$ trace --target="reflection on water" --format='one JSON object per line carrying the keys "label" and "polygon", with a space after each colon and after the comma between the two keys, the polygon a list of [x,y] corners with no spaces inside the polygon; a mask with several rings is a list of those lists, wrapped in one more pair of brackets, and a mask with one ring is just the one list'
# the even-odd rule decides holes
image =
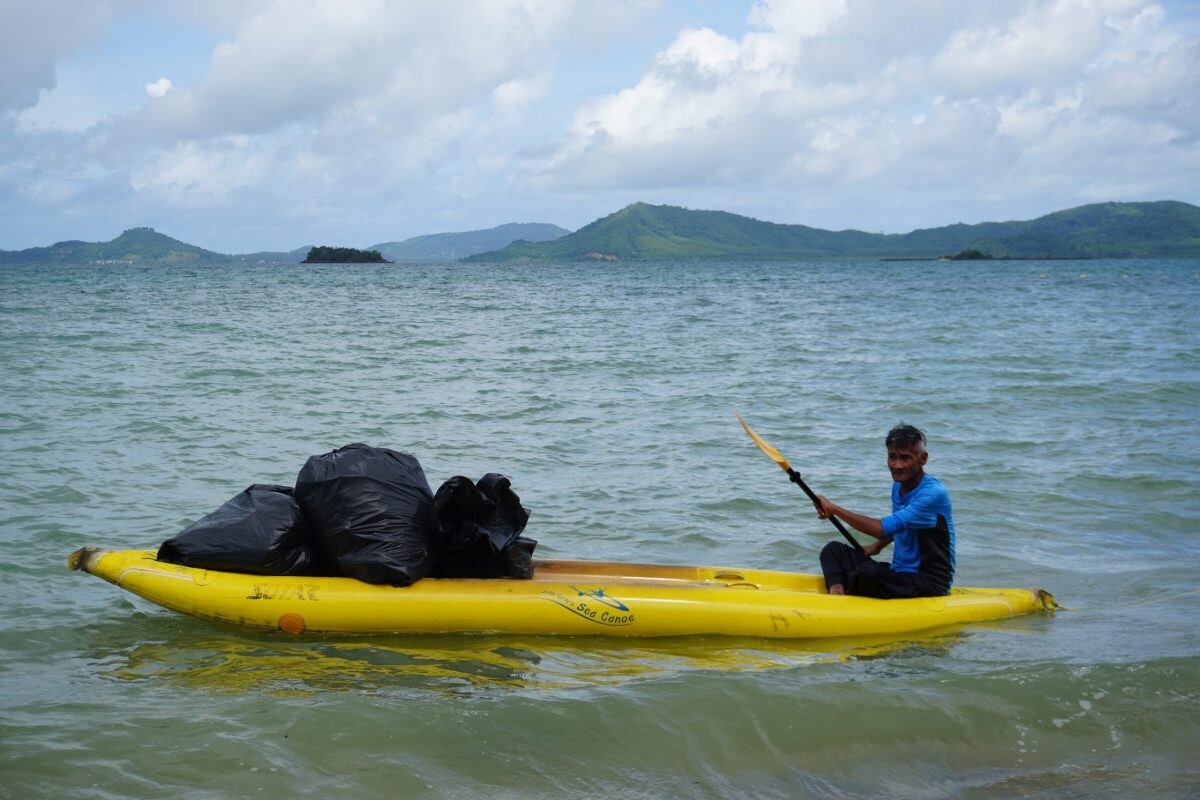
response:
{"label": "reflection on water", "polygon": [[967,637],[958,631],[902,639],[864,638],[793,641],[715,638],[633,640],[579,637],[428,636],[421,637],[315,638],[233,632],[192,636],[182,635],[129,645],[97,644],[87,655],[99,674],[123,681],[155,680],[187,688],[223,693],[307,694],[334,691],[368,691],[407,689],[462,695],[484,689],[553,690],[614,685],[696,671],[746,672],[799,667],[810,664],[867,659],[911,649],[944,656]]}

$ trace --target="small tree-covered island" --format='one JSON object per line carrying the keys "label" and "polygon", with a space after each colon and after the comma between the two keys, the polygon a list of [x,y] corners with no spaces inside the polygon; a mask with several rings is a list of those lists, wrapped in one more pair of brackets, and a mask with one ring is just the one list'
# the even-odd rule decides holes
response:
{"label": "small tree-covered island", "polygon": [[961,261],[968,260],[992,260],[993,256],[976,249],[966,249],[954,255],[943,257],[947,260]]}
{"label": "small tree-covered island", "polygon": [[306,259],[301,263],[394,263],[384,259],[381,253],[377,250],[362,250],[353,248],[337,247],[315,246],[310,249]]}

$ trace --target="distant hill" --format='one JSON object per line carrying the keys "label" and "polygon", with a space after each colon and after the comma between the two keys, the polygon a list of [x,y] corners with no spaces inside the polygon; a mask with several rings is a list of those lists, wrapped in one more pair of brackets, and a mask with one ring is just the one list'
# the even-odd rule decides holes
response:
{"label": "distant hill", "polygon": [[1162,201],[1141,203],[1100,203],[1058,212],[1030,221],[961,224],[889,235],[850,230],[834,232],[800,225],[781,225],[720,211],[700,211],[636,203],[559,239],[544,243],[518,242],[500,250],[467,257],[466,261],[589,260],[791,259],[796,258],[940,258],[972,249],[996,258],[1187,257],[1200,257],[1200,208],[1182,202]]}
{"label": "distant hill", "polygon": [[275,263],[298,264],[303,262],[314,245],[307,245],[290,251],[264,251],[234,255],[229,258],[250,263]]}
{"label": "distant hill", "polygon": [[[111,242],[92,243],[72,240],[48,246],[15,251],[0,250],[0,264],[102,264],[106,263],[151,264],[209,264],[235,262],[300,264],[306,260],[313,245],[308,245],[289,251],[264,251],[232,255],[222,254],[189,245],[144,227],[129,229]],[[365,249],[378,251],[389,261],[426,262],[454,261],[464,256],[502,248],[517,240],[540,242],[558,238],[569,233],[565,228],[543,223],[511,223],[489,229],[455,233],[442,233],[415,237],[407,240],[376,245]]]}
{"label": "distant hill", "polygon": [[[102,264],[106,263],[151,264],[277,263],[300,264],[307,259],[313,244],[287,251],[267,251],[227,255],[192,246],[159,233],[150,228],[141,227],[128,230],[110,242],[93,243],[71,240],[48,246],[15,251],[0,250],[0,264]],[[537,242],[553,240],[569,233],[565,228],[543,223],[510,223],[490,229],[420,236],[398,242],[378,244],[364,250],[377,250],[389,261],[424,262],[455,261],[464,256],[502,248],[518,240]]]}
{"label": "distant hill", "polygon": [[552,224],[538,223],[511,223],[488,229],[454,233],[442,233],[419,236],[397,242],[388,242],[372,245],[370,249],[378,250],[387,258],[396,261],[421,262],[454,261],[476,254],[501,249],[516,241],[541,242],[551,241],[567,235],[570,231]]}
{"label": "distant hill", "polygon": [[[522,261],[643,260],[867,258],[934,259],[975,251],[988,260],[1008,258],[1200,257],[1200,208],[1179,201],[1092,204],[1054,213],[1029,221],[991,222],[916,230],[905,234],[875,234],[854,230],[831,231],[799,225],[776,224],[720,211],[704,211],[636,203],[571,233],[555,225],[532,223],[502,225],[493,229],[429,235],[371,246],[389,260],[403,262],[460,260],[491,262]],[[0,264],[140,264],[303,263],[312,246],[285,252],[262,252],[230,256],[193,246],[145,227],[131,228],[109,242],[68,241],[19,251],[0,251]]]}
{"label": "distant hill", "polygon": [[203,264],[226,263],[230,257],[187,244],[145,227],[128,229],[110,242],[92,243],[75,240],[60,242],[50,246],[16,251],[0,251],[0,263],[45,264]]}

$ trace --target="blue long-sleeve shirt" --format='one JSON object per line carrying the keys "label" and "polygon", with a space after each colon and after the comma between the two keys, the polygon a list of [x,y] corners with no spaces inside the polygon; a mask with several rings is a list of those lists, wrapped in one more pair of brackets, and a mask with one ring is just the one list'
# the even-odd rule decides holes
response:
{"label": "blue long-sleeve shirt", "polygon": [[922,573],[944,582],[948,589],[953,580],[955,565],[955,535],[949,495],[944,485],[933,476],[926,474],[916,488],[904,495],[898,482],[892,486],[892,514],[882,519],[883,534],[893,539],[892,569],[897,572]]}

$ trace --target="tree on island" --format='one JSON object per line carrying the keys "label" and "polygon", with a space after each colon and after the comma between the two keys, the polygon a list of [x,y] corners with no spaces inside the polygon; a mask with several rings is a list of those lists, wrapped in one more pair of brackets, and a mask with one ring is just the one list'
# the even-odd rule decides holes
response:
{"label": "tree on island", "polygon": [[994,258],[990,255],[975,249],[968,249],[962,251],[955,255],[947,257],[951,260],[986,260]]}
{"label": "tree on island", "polygon": [[394,263],[385,260],[379,250],[363,250],[341,247],[314,246],[310,250],[307,257],[302,263]]}

